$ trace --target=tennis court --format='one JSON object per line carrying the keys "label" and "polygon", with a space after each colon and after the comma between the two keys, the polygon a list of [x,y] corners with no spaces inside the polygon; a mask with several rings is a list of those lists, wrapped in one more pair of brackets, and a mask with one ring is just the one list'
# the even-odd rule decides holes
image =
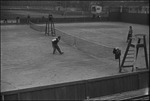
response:
{"label": "tennis court", "polygon": [[[127,44],[126,39],[129,23],[99,23],[79,23],[59,24],[55,24],[56,29],[69,35],[69,34],[73,36],[80,37],[80,39],[87,40],[84,44],[82,40],[79,48],[74,47],[63,41],[64,39],[69,41],[62,35],[62,41],[59,43],[60,47],[64,52],[63,56],[58,54],[54,55],[52,53],[51,41],[52,37],[44,35],[44,32],[39,32],[32,29],[27,25],[10,25],[1,27],[2,44],[2,59],[1,57],[2,63],[2,69],[1,79],[2,83],[1,88],[2,91],[8,91],[26,88],[55,84],[66,82],[76,81],[81,80],[104,77],[114,75],[118,75],[118,60],[115,59],[111,50],[115,47],[120,47],[123,54]],[[141,33],[147,35],[147,46],[149,46],[149,26],[139,25],[132,24],[133,26],[134,33]],[[106,47],[106,50],[102,51],[100,55],[98,56],[84,52],[83,49],[90,50],[97,53],[96,50],[97,47],[90,48],[87,42],[97,44],[97,45]],[[138,65],[143,67],[145,62],[140,61],[144,59],[144,54],[139,54],[139,59]],[[102,53],[108,51],[111,56],[107,54]],[[84,47],[86,42],[87,44],[88,48]],[[125,73],[131,72],[130,71]],[[149,47],[146,48],[149,49]]]}
{"label": "tennis court", "polygon": [[[140,34],[144,34],[146,35],[147,51],[149,55],[149,26],[142,25],[136,24],[127,23],[115,22],[100,22],[96,23],[81,23],[63,24],[56,24],[56,28],[60,31],[67,34],[71,35],[84,40],[89,40],[85,42],[83,41],[82,40],[81,45],[83,48],[87,48],[87,49],[92,51],[93,55],[94,55],[99,58],[106,58],[110,60],[114,60],[114,56],[112,53],[113,48],[118,47],[121,49],[122,53],[121,58],[123,58],[125,51],[127,47],[127,43],[126,43],[129,26],[132,26],[133,28],[133,35]],[[144,59],[144,50],[142,49],[140,49],[137,60],[138,61],[137,64],[138,67],[142,67],[145,65]],[[68,39],[69,41],[68,35],[67,35],[64,40],[68,43],[69,43]],[[61,34],[63,38],[63,36],[65,34]],[[85,47],[83,47],[83,43],[84,44]],[[94,44],[98,44],[96,45],[94,47]],[[101,51],[102,52],[97,52],[97,51]],[[89,44],[94,43],[91,45]],[[85,45],[87,45],[87,47],[86,47]],[[85,51],[84,50],[84,49],[81,50]],[[101,49],[96,49],[99,48]],[[79,48],[80,50],[80,47]]]}

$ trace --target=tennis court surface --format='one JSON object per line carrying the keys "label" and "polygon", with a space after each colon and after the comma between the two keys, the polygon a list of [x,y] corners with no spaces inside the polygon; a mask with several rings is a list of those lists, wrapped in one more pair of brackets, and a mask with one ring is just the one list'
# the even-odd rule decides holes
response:
{"label": "tennis court surface", "polygon": [[[32,29],[27,25],[15,25],[1,26],[1,56],[2,56],[1,61],[1,91],[8,91],[21,89],[40,86],[49,85],[67,82],[97,78],[115,75],[120,75],[118,67],[118,60],[115,60],[114,56],[112,52],[114,47],[119,47],[122,51],[122,58],[127,45],[126,39],[128,28],[131,24],[125,23],[109,23],[101,22],[99,23],[80,23],[58,24],[54,24],[57,30],[58,36],[60,31],[69,35],[79,37],[75,40],[79,40],[78,38],[85,40],[86,41],[77,41],[82,43],[81,44],[77,43],[78,47],[71,46],[69,43],[71,43],[68,38],[64,38],[68,35],[62,35],[62,40],[59,44],[60,48],[65,53],[62,55],[57,54],[53,55],[52,52],[53,50],[51,45],[51,41],[52,37],[50,36],[45,36],[43,32],[39,32]],[[147,34],[147,46],[149,46],[149,26],[140,25],[132,24],[134,33],[137,34]],[[145,68],[144,54],[143,50],[140,50],[139,55],[138,61],[137,65],[142,68]],[[102,48],[101,54],[97,54],[97,46],[99,47],[98,49]],[[94,47],[90,46],[92,41],[92,45],[96,44]],[[64,42],[63,40],[68,40],[68,43]],[[85,52],[85,50],[89,50],[89,53]],[[131,72],[128,69],[126,73]],[[149,50],[148,51],[148,57],[149,55]],[[104,49],[101,47],[105,47]]]}

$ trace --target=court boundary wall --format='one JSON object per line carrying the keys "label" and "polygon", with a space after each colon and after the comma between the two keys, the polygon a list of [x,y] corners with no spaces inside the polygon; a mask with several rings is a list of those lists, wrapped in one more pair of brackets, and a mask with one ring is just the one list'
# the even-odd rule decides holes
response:
{"label": "court boundary wall", "polygon": [[109,14],[109,21],[117,21],[131,23],[138,24],[149,25],[149,14],[145,14],[135,13],[123,13],[117,12],[113,12]]}
{"label": "court boundary wall", "polygon": [[78,81],[64,83],[51,85],[38,87],[23,89],[12,91],[1,92],[1,97],[3,101],[12,100],[18,101],[21,100],[34,100],[38,101],[39,100],[83,100],[87,98],[87,96],[90,98],[100,97],[113,94],[129,91],[136,90],[149,87],[149,70],[145,70],[141,71],[137,71],[132,73],[125,73],[112,76],[105,77],[101,78],[90,79],[86,80]]}
{"label": "court boundary wall", "polygon": [[[76,22],[74,23],[81,22],[100,22],[105,21],[105,22],[109,21],[118,22],[122,22],[133,23],[138,24],[149,25],[149,14],[145,14],[133,13],[125,13],[115,12],[111,12],[110,14],[109,12],[109,17],[91,18],[93,17],[76,17],[66,18],[68,17],[62,18],[54,18],[54,22],[57,23],[72,23]],[[32,15],[30,19],[30,20],[35,23],[41,24],[46,23],[47,19],[48,18],[41,17],[43,18],[32,18]],[[2,23],[4,22],[3,19],[1,24],[5,25],[9,24],[28,24],[28,19],[26,18],[20,18],[19,23],[16,23],[16,21],[13,23],[12,22],[8,23]]]}

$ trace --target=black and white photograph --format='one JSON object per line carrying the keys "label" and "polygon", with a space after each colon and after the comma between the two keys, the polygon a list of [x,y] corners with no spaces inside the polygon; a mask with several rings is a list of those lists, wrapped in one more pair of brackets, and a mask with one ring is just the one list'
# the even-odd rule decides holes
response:
{"label": "black and white photograph", "polygon": [[1,43],[1,66],[0,71],[1,77],[0,81],[1,89],[1,101],[45,101],[104,101],[140,100],[144,101],[149,99],[149,53],[149,7],[149,0],[1,0],[1,16],[0,23],[1,31],[0,29]]}

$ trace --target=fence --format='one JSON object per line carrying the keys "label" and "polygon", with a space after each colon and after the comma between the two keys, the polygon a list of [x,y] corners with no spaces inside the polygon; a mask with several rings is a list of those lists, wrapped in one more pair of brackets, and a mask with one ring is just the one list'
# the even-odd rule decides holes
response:
{"label": "fence", "polygon": [[29,88],[20,90],[4,92],[1,93],[1,97],[4,101],[11,100],[19,101],[20,100],[37,100],[35,101],[42,100],[84,100],[88,96],[91,98],[104,96],[107,95],[129,91],[149,87],[149,71],[145,70],[145,71],[136,72],[125,74],[118,75],[101,78],[92,79],[80,81],[71,82],[53,85],[50,85],[41,87]]}

